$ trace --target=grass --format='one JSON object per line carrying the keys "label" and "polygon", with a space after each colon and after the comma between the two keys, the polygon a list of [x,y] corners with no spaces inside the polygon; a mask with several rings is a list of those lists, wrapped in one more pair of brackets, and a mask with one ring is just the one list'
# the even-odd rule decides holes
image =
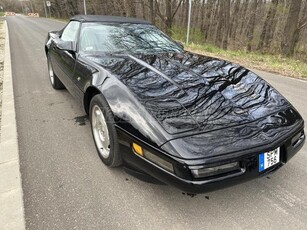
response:
{"label": "grass", "polygon": [[68,23],[69,21],[69,19],[64,18],[60,18],[52,17],[48,19],[51,19],[63,22]]}
{"label": "grass", "polygon": [[[275,73],[283,75],[307,80],[307,63],[302,61],[291,58],[285,58],[280,55],[264,54],[257,52],[248,52],[240,50],[224,50],[210,44],[203,44],[202,35],[200,30],[192,30],[191,37],[191,43],[185,47],[185,49],[193,52],[209,56],[220,58],[229,61],[237,63],[246,67]],[[173,39],[181,41],[185,41],[186,32],[178,28],[173,28]]]}

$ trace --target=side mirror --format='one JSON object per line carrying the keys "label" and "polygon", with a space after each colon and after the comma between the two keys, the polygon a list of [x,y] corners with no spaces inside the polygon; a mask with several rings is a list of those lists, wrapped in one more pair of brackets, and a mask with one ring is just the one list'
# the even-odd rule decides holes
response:
{"label": "side mirror", "polygon": [[59,40],[55,41],[56,47],[61,50],[72,51],[72,52],[76,52],[76,43],[72,41],[65,41],[58,39]]}
{"label": "side mirror", "polygon": [[184,49],[184,44],[182,42],[178,41],[176,41],[176,44],[182,49]]}

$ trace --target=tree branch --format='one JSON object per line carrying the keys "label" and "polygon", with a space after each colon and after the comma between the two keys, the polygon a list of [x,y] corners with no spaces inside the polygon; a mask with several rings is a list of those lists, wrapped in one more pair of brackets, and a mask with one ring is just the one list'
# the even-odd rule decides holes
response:
{"label": "tree branch", "polygon": [[299,25],[298,30],[300,30],[306,26],[307,24],[307,22],[306,22],[301,25]]}
{"label": "tree branch", "polygon": [[150,5],[143,1],[135,1],[132,3],[141,4],[142,4],[150,9]]}
{"label": "tree branch", "polygon": [[177,7],[172,16],[171,20],[173,20],[173,19],[177,12],[183,0],[180,0],[180,1]]}
{"label": "tree branch", "polygon": [[159,5],[157,1],[158,0],[155,0],[156,12],[160,18],[164,21],[165,20],[160,10]]}

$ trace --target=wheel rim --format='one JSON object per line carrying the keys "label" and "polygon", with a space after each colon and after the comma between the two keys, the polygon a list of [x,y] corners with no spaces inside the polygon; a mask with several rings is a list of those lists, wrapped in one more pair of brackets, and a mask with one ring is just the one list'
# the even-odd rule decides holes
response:
{"label": "wheel rim", "polygon": [[54,85],[54,73],[52,67],[51,62],[48,58],[48,64],[49,74],[50,80],[52,85]]}
{"label": "wheel rim", "polygon": [[109,134],[107,126],[104,115],[99,106],[95,105],[94,105],[92,109],[92,115],[91,119],[92,123],[92,129],[96,146],[101,156],[105,158],[108,158],[110,154],[110,143]]}

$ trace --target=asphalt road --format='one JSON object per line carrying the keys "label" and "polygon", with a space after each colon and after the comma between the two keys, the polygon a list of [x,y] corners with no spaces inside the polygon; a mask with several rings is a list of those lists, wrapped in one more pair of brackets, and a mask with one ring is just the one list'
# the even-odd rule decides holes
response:
{"label": "asphalt road", "polygon": [[[60,29],[65,25],[60,22],[39,18],[17,17],[7,17],[9,27],[12,61],[12,68],[14,85],[21,170],[24,195],[26,224],[28,229],[222,229],[307,229],[307,144],[288,164],[272,175],[229,188],[192,197],[170,186],[152,184],[143,182],[127,174],[121,169],[108,169],[101,162],[94,147],[88,122],[82,125],[84,113],[81,107],[70,95],[67,91],[54,91],[48,80],[46,60],[43,47],[47,31]],[[297,80],[260,72],[262,76],[288,98],[307,120],[307,83]]]}

